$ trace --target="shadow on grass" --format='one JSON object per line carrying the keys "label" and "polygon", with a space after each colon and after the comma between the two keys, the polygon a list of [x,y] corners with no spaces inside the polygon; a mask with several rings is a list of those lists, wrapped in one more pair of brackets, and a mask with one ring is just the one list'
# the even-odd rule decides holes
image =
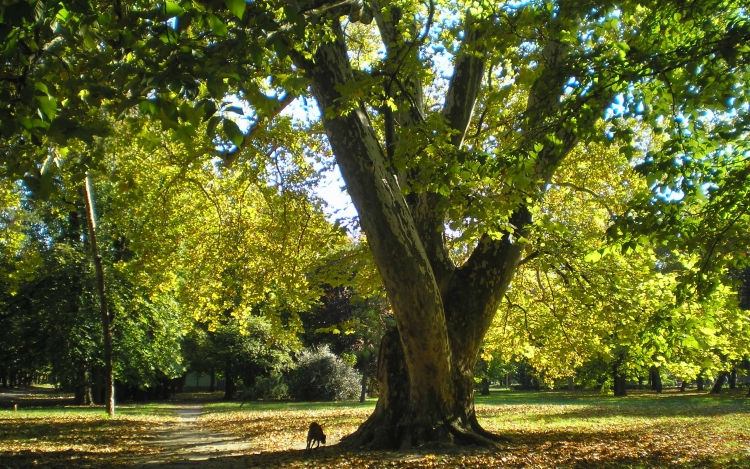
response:
{"label": "shadow on grass", "polygon": [[687,448],[638,446],[638,432],[608,432],[604,433],[551,432],[540,434],[508,434],[513,441],[496,449],[485,449],[473,447],[403,451],[354,451],[338,446],[327,446],[308,452],[301,450],[278,451],[247,455],[221,457],[202,460],[177,459],[163,462],[150,462],[133,466],[131,455],[126,453],[107,455],[77,451],[37,452],[22,451],[17,453],[0,455],[0,467],[13,469],[31,467],[62,468],[80,468],[127,467],[163,469],[193,468],[202,469],[265,468],[271,469],[284,468],[292,469],[334,467],[372,468],[395,467],[410,469],[430,467],[481,469],[492,467],[590,468],[672,468],[676,469],[723,468],[736,469],[750,467],[750,449],[745,450],[744,454],[697,454],[691,457]]}
{"label": "shadow on grass", "polygon": [[[475,402],[480,406],[480,415],[484,418],[494,418],[506,414],[511,406],[536,405],[550,406],[536,415],[528,415],[528,419],[542,421],[552,421],[560,419],[588,419],[622,417],[647,417],[651,418],[672,417],[681,417],[690,418],[710,416],[745,415],[750,414],[750,401],[743,390],[719,395],[703,393],[673,393],[659,395],[643,392],[622,398],[589,394],[563,393],[544,393],[540,394],[516,393],[499,393],[488,398],[477,398]],[[560,410],[554,410],[558,405]]]}
{"label": "shadow on grass", "polygon": [[57,446],[74,446],[84,444],[118,444],[136,437],[140,440],[151,438],[138,433],[140,428],[152,428],[155,424],[150,421],[131,418],[124,420],[85,420],[74,417],[69,419],[51,421],[41,418],[6,418],[0,419],[0,443],[7,442],[11,440],[23,443],[35,441]]}

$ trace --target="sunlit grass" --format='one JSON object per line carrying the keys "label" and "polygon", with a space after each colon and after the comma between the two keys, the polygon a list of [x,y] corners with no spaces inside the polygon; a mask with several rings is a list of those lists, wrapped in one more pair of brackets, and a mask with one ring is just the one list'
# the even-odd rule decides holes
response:
{"label": "sunlit grass", "polygon": [[[199,468],[215,469],[231,463],[235,467],[290,468],[325,467],[404,467],[408,468],[439,467],[451,468],[520,467],[702,468],[750,468],[750,400],[745,397],[745,391],[714,396],[706,394],[633,392],[626,398],[616,398],[595,393],[531,392],[493,392],[489,397],[476,396],[476,407],[480,420],[486,429],[510,438],[496,449],[468,448],[403,452],[361,452],[345,450],[334,445],[340,438],[354,431],[372,412],[376,401],[325,403],[267,402],[230,402],[206,400],[204,396],[186,401],[186,396],[167,402],[127,403],[118,406],[116,419],[108,419],[102,407],[43,407],[0,410],[0,467],[106,467],[131,465],[134,458],[146,458],[159,451],[157,434],[170,429],[180,431],[185,427],[176,424],[175,409],[187,405],[200,405],[203,411],[195,427],[204,431],[231,434],[252,444],[245,456],[200,463]],[[323,424],[329,444],[311,453],[304,452],[307,428],[312,420]]]}
{"label": "sunlit grass", "polygon": [[[78,406],[62,405],[71,400],[57,395],[50,395],[31,400],[15,399],[20,403],[17,411],[11,407],[0,411],[0,468],[51,467],[108,467],[114,463],[118,464],[127,459],[158,453],[159,447],[153,444],[154,432],[176,421],[173,411],[174,404],[153,403],[143,404],[126,404],[117,407],[117,416],[110,420],[103,406]],[[43,407],[46,402],[51,407]]]}

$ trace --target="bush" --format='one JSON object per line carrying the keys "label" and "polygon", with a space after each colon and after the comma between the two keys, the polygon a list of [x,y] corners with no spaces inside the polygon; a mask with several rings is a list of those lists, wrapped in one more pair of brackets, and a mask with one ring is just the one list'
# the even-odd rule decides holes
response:
{"label": "bush", "polygon": [[361,375],[342,359],[330,351],[327,345],[306,350],[299,355],[296,369],[290,371],[287,380],[291,397],[297,400],[306,401],[329,401],[355,399],[360,395]]}
{"label": "bush", "polygon": [[281,372],[276,371],[272,371],[269,376],[260,376],[256,378],[254,385],[246,389],[242,397],[243,401],[263,399],[274,400],[284,400],[289,398],[289,393],[288,386]]}

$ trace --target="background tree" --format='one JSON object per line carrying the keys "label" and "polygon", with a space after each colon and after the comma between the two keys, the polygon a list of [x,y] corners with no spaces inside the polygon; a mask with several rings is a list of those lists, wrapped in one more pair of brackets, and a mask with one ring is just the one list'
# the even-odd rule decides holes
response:
{"label": "background tree", "polygon": [[[9,162],[4,172],[40,182],[38,161],[48,158],[45,142],[65,146],[70,138],[91,139],[102,111],[117,114],[136,105],[140,112],[160,119],[173,137],[188,141],[204,119],[211,135],[221,125],[224,164],[236,162],[265,124],[295,96],[310,88],[320,111],[321,122],[360,217],[394,313],[398,329],[387,335],[381,350],[381,399],[372,417],[353,438],[360,445],[406,447],[432,441],[489,443],[474,414],[472,372],[481,344],[525,250],[527,235],[554,174],[579,142],[609,141],[640,165],[651,188],[682,189],[683,200],[646,196],[610,232],[631,248],[650,230],[668,234],[687,250],[699,250],[703,260],[692,272],[702,295],[716,284],[701,277],[734,260],[732,245],[747,232],[747,171],[744,153],[747,130],[747,45],[750,32],[742,1],[716,0],[691,4],[655,2],[610,2],[449,3],[371,0],[363,3],[314,1],[249,4],[241,2],[138,4],[120,3],[108,14],[95,3],[58,3],[38,14],[22,1],[4,7],[3,50],[3,143]],[[250,103],[253,126],[245,135],[226,114],[233,106],[222,101],[231,92]],[[643,155],[649,142],[635,139],[630,120],[632,116],[656,132],[666,128],[667,141],[657,151]],[[437,71],[447,58],[454,67],[448,80]],[[675,236],[671,226],[679,226],[682,237]],[[65,76],[65,86],[51,86]]]}
{"label": "background tree", "polygon": [[370,378],[375,376],[378,365],[377,358],[378,347],[387,327],[394,325],[392,316],[382,284],[366,243],[361,239],[358,243],[348,243],[330,253],[314,276],[316,280],[326,283],[325,294],[321,299],[321,305],[301,317],[305,331],[303,341],[307,347],[326,344],[335,354],[353,357],[356,367],[362,376],[360,398],[363,403],[370,387]]}

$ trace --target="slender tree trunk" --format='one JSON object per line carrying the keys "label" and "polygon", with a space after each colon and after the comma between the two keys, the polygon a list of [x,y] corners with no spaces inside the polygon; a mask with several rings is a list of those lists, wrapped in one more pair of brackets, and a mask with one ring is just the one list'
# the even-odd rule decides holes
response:
{"label": "slender tree trunk", "polygon": [[210,379],[209,392],[214,392],[215,390],[215,371],[212,369],[210,372]]}
{"label": "slender tree trunk", "polygon": [[704,380],[702,376],[703,375],[699,375],[696,380],[697,384],[697,391],[704,391]]}
{"label": "slender tree trunk", "polygon": [[367,394],[367,388],[368,372],[369,362],[367,354],[363,354],[362,363],[362,373],[361,386],[360,401],[361,403],[365,402]]}
{"label": "slender tree trunk", "polygon": [[574,378],[572,377],[568,377],[568,389],[571,393],[572,392],[575,390]]}
{"label": "slender tree trunk", "polygon": [[681,383],[680,390],[681,393],[684,393],[686,390],[687,381],[683,379]]}
{"label": "slender tree trunk", "polygon": [[111,419],[115,417],[115,400],[113,370],[113,341],[111,327],[111,316],[108,307],[103,265],[97,242],[93,184],[89,173],[87,172],[83,188],[90,239],[90,246],[96,274],[98,296],[100,301],[100,312],[103,332],[106,392],[105,390],[106,410]]}

